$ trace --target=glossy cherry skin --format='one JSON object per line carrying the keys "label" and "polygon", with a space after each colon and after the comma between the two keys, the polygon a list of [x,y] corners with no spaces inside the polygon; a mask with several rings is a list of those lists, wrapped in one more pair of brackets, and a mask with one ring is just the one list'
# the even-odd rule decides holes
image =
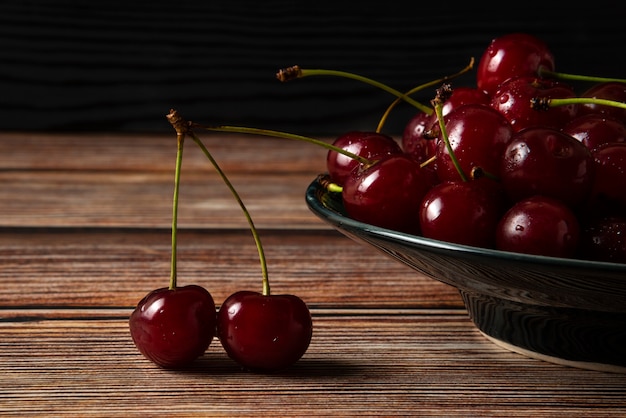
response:
{"label": "glossy cherry skin", "polygon": [[575,118],[563,127],[562,131],[567,134],[572,136],[580,141],[589,149],[593,151],[597,147],[606,143],[621,142],[626,142],[626,125],[617,119],[599,113],[583,114]]}
{"label": "glossy cherry skin", "polygon": [[[399,144],[391,137],[381,133],[361,131],[350,131],[340,136],[333,141],[333,145],[371,161],[378,160],[389,155],[401,155],[403,151]],[[326,161],[328,173],[332,181],[339,185],[343,185],[346,179],[355,168],[361,164],[356,160],[333,150],[329,150]]]}
{"label": "glossy cherry skin", "polygon": [[164,288],[156,289],[145,296],[138,304],[130,316],[129,325],[132,338],[137,348],[144,356],[163,368],[181,368],[187,366],[203,354],[209,346],[215,336],[216,318],[216,309],[213,298],[207,290],[194,284],[174,289]]}
{"label": "glossy cherry skin", "polygon": [[311,314],[303,300],[293,295],[266,295],[250,291],[239,291],[228,297],[219,309],[217,316],[217,336],[229,356],[245,369],[261,372],[274,372],[288,367],[300,359],[308,349],[312,336],[313,328]]}
{"label": "glossy cherry skin", "polygon": [[578,248],[581,233],[578,219],[568,206],[558,200],[544,196],[536,195],[518,202],[507,211],[498,224],[496,236],[496,243],[497,249],[506,251],[546,256],[570,258],[574,257]]}
{"label": "glossy cherry skin", "polygon": [[505,151],[501,162],[502,166],[500,173],[502,183],[505,191],[512,201],[518,201],[536,194],[540,194],[558,199],[573,207],[582,205],[589,196],[594,178],[594,163],[591,151],[578,140],[560,131],[554,129],[537,127],[526,129],[516,133]]}
{"label": "glossy cherry skin", "polygon": [[[465,175],[469,176],[473,168],[479,167],[497,177],[500,169],[500,161],[504,151],[513,136],[513,130],[506,118],[489,106],[482,104],[467,104],[453,110],[444,118],[446,130],[451,147]],[[460,181],[461,177],[451,157],[442,135],[440,134],[437,144],[437,175],[441,181]]]}
{"label": "glossy cherry skin", "polygon": [[577,115],[578,105],[573,104],[554,107],[543,110],[534,109],[530,103],[535,98],[565,99],[577,97],[575,91],[568,85],[552,80],[541,79],[536,77],[518,77],[503,83],[494,93],[491,99],[491,106],[506,117],[515,131],[519,131],[525,128],[539,126],[560,129]]}
{"label": "glossy cherry skin", "polygon": [[493,39],[481,56],[477,68],[477,87],[491,95],[493,95],[499,86],[508,79],[523,76],[538,77],[541,66],[552,72],[555,68],[555,58],[548,46],[544,41],[532,35],[524,33],[510,33]]}
{"label": "glossy cherry skin", "polygon": [[432,184],[431,178],[415,159],[406,155],[387,157],[364,169],[354,171],[344,184],[342,194],[343,205],[349,217],[362,222],[398,231],[417,234],[419,230],[418,212],[423,197]]}
{"label": "glossy cherry skin", "polygon": [[487,248],[494,248],[496,227],[504,210],[504,203],[503,194],[496,192],[497,188],[493,186],[485,186],[482,182],[492,182],[488,179],[482,179],[477,181],[455,182],[443,182],[431,188],[425,196],[422,202],[419,215],[421,232],[424,237],[454,243]]}
{"label": "glossy cherry skin", "polygon": [[414,158],[420,163],[425,161],[435,155],[436,143],[435,138],[428,137],[427,132],[431,126],[432,121],[431,116],[423,112],[419,112],[412,117],[404,128],[401,143],[401,147],[404,153]]}

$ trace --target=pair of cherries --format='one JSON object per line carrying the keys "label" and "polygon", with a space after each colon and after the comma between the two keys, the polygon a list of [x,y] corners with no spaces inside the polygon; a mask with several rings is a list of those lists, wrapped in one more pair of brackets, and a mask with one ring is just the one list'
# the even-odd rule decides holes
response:
{"label": "pair of cherries", "polygon": [[[216,336],[230,358],[245,369],[258,372],[274,372],[288,367],[300,359],[308,348],[312,335],[312,320],[310,312],[304,301],[295,295],[285,294],[275,295],[270,293],[266,264],[258,234],[249,214],[234,188],[209,152],[190,129],[190,125],[173,109],[167,117],[177,132],[178,148],[175,179],[172,227],[172,259],[170,285],[150,292],[139,302],[129,318],[130,333],[137,348],[145,357],[163,368],[178,369],[187,367],[206,352]],[[184,138],[188,135],[197,143],[230,189],[247,217],[259,252],[263,274],[263,292],[238,291],[228,297],[217,311],[213,297],[206,289],[198,285],[177,286],[176,267],[176,244],[178,195]]]}

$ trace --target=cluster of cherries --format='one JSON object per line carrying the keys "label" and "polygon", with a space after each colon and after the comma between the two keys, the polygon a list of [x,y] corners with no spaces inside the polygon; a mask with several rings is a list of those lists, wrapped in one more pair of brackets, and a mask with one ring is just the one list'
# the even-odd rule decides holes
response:
{"label": "cluster of cherries", "polygon": [[[351,218],[378,226],[448,242],[529,254],[625,263],[626,257],[626,81],[556,73],[554,54],[543,41],[529,34],[511,33],[492,40],[477,64],[476,85],[453,88],[445,82],[428,108],[419,111],[406,125],[400,142],[378,130],[370,132],[356,131],[339,136],[332,145],[360,157],[360,160],[331,149],[327,156],[328,180],[340,191],[345,211]],[[568,78],[584,84],[584,91],[578,94]]]}
{"label": "cluster of cherries", "polygon": [[[308,348],[312,337],[312,320],[310,312],[304,301],[295,295],[285,294],[271,294],[264,254],[258,233],[246,208],[235,189],[208,150],[191,129],[191,124],[185,120],[173,109],[167,117],[177,132],[178,146],[173,204],[171,273],[169,286],[151,291],[139,302],[129,318],[129,325],[132,338],[139,351],[147,358],[163,368],[178,369],[187,367],[205,353],[216,336],[229,356],[245,369],[257,372],[273,372],[286,368],[299,360]],[[177,212],[183,144],[186,136],[190,136],[212,163],[240,205],[248,221],[258,249],[263,273],[262,292],[242,290],[230,295],[217,310],[212,295],[203,287],[194,284],[178,287],[177,282],[176,251],[177,245]]]}
{"label": "cluster of cherries", "polygon": [[[555,57],[543,41],[529,34],[511,33],[492,40],[478,63],[476,85],[455,88],[440,79],[422,86],[441,85],[430,106],[421,105],[410,97],[418,88],[404,94],[367,78],[334,70],[304,70],[296,66],[278,71],[277,78],[282,81],[313,75],[343,76],[367,82],[391,93],[418,108],[419,112],[407,123],[400,142],[378,129],[370,132],[352,131],[339,136],[332,144],[299,135],[261,129],[227,126],[203,126],[185,121],[173,110],[167,117],[177,132],[178,144],[172,225],[172,266],[169,286],[151,291],[138,304],[128,320],[133,341],[143,355],[164,368],[184,368],[204,353],[216,336],[230,357],[246,369],[257,371],[276,371],[295,363],[307,351],[312,335],[312,320],[307,305],[295,295],[270,295],[265,259],[259,237],[245,206],[213,157],[191,129],[256,134],[305,141],[328,148],[326,185],[331,192],[339,192],[346,212],[353,219],[381,227],[460,244],[537,255],[626,263],[626,80],[579,76],[555,72]],[[189,135],[212,163],[240,205],[249,222],[259,253],[263,274],[263,292],[239,291],[227,298],[218,310],[210,293],[200,285],[176,286],[176,220],[183,140]],[[579,95],[568,79],[592,84]]]}

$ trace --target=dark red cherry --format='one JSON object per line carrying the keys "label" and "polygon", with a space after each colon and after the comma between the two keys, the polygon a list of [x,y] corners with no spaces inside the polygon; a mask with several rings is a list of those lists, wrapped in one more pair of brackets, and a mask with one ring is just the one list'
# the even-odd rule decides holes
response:
{"label": "dark red cherry", "polygon": [[306,304],[295,295],[266,295],[250,291],[240,291],[229,296],[221,306],[217,315],[217,336],[229,356],[241,366],[252,371],[271,372],[283,369],[298,361],[308,349],[312,336],[312,321],[310,312]]}
{"label": "dark red cherry", "polygon": [[553,80],[542,79],[535,77],[518,77],[503,83],[494,93],[491,99],[491,106],[505,116],[515,131],[519,131],[525,128],[539,126],[560,129],[577,115],[578,105],[573,104],[551,107],[546,110],[537,110],[532,108],[530,104],[532,99],[539,98],[562,99],[575,98],[576,94],[572,87]]}
{"label": "dark red cherry", "polygon": [[583,258],[598,261],[602,261],[620,263],[626,263],[626,217],[622,216],[595,217],[586,225],[583,228],[581,235],[580,250],[579,254]]}
{"label": "dark red cherry", "polygon": [[626,214],[626,142],[605,144],[598,147],[592,152],[595,166],[595,173],[591,195],[591,206],[601,212],[606,212],[607,209],[609,212],[621,211]]}
{"label": "dark red cherry", "polygon": [[480,181],[452,182],[448,181],[439,184],[431,188],[424,197],[420,209],[419,216],[421,233],[424,237],[454,243],[487,248],[495,246],[495,234],[496,226],[503,212],[504,204],[503,196],[495,191],[495,187],[484,187]]}
{"label": "dark red cherry", "polygon": [[[380,133],[373,132],[351,131],[338,137],[332,144],[337,147],[345,150],[369,160],[378,160],[387,155],[398,155],[403,153],[402,149],[398,143],[390,136]],[[343,185],[346,179],[355,168],[362,163],[354,159],[332,150],[327,153],[327,165],[328,173],[331,179],[336,184]]]}
{"label": "dark red cherry", "polygon": [[[620,102],[626,102],[626,83],[614,82],[604,82],[593,86],[583,93],[582,92],[581,97],[588,98],[593,98],[610,100]],[[580,106],[580,114],[596,113],[600,113],[604,115],[613,117],[625,123],[626,123],[626,109],[610,106],[588,103]]]}
{"label": "dark red cherry", "polygon": [[567,134],[581,141],[588,149],[592,150],[601,145],[606,143],[621,142],[626,142],[626,125],[622,122],[614,118],[599,113],[583,114],[575,118],[563,127],[562,131]]}
{"label": "dark red cherry", "polygon": [[404,128],[401,143],[402,150],[408,155],[414,158],[420,163],[425,161],[435,155],[436,143],[435,138],[431,138],[426,134],[429,129],[432,122],[431,116],[423,112],[419,112],[412,117]]}
{"label": "dark red cherry", "polygon": [[[452,149],[465,175],[469,176],[473,168],[478,167],[495,176],[499,176],[500,163],[503,153],[513,135],[513,130],[508,121],[499,113],[487,105],[477,104],[467,104],[459,107],[451,111],[444,119],[449,142]],[[437,175],[441,181],[457,181],[461,178],[440,133],[437,144]]]}
{"label": "dark red cherry", "polygon": [[538,77],[540,68],[544,68],[550,71],[555,71],[555,61],[554,56],[545,42],[534,36],[524,33],[510,33],[493,39],[481,56],[477,68],[477,87],[493,95],[499,86],[508,79],[523,76]]}
{"label": "dark red cherry", "polygon": [[540,194],[558,199],[573,207],[580,205],[587,199],[590,193],[594,178],[594,163],[591,151],[578,140],[558,130],[547,128],[536,127],[523,130],[515,134],[505,151],[501,164],[500,176],[503,187],[511,200],[516,201]]}
{"label": "dark red cherry", "polygon": [[347,215],[353,219],[381,227],[409,233],[418,233],[419,229],[418,215],[421,202],[432,181],[427,172],[423,170],[415,159],[406,155],[389,156],[364,169],[356,169],[348,178],[343,186],[342,199]]}
{"label": "dark red cherry", "polygon": [[202,287],[195,285],[190,285],[174,289],[162,288],[152,291],[141,300],[130,316],[129,325],[132,338],[137,348],[144,356],[160,366],[166,368],[178,368],[186,366],[202,355],[209,346],[215,336],[216,318],[216,311],[213,299],[209,292]]}
{"label": "dark red cherry", "polygon": [[498,224],[496,236],[496,245],[499,250],[530,254],[557,257],[572,258],[576,253],[580,238],[580,226],[577,218],[570,208],[561,201],[545,196],[536,195],[520,201],[515,204],[507,211]]}

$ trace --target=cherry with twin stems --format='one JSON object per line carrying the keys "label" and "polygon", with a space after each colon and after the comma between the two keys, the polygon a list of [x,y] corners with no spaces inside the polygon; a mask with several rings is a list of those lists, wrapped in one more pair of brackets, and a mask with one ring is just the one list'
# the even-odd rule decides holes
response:
{"label": "cherry with twin stems", "polygon": [[[217,316],[216,335],[229,357],[245,369],[256,372],[275,372],[290,366],[301,358],[308,348],[312,337],[313,327],[311,314],[305,302],[299,297],[289,294],[271,294],[266,260],[261,240],[250,214],[235,188],[217,162],[192,129],[194,124],[180,120],[174,124],[186,135],[190,136],[211,163],[236,200],[246,217],[256,245],[262,270],[262,292],[244,290],[236,292],[229,296],[220,307]],[[167,117],[174,118],[180,117],[173,109]]]}

